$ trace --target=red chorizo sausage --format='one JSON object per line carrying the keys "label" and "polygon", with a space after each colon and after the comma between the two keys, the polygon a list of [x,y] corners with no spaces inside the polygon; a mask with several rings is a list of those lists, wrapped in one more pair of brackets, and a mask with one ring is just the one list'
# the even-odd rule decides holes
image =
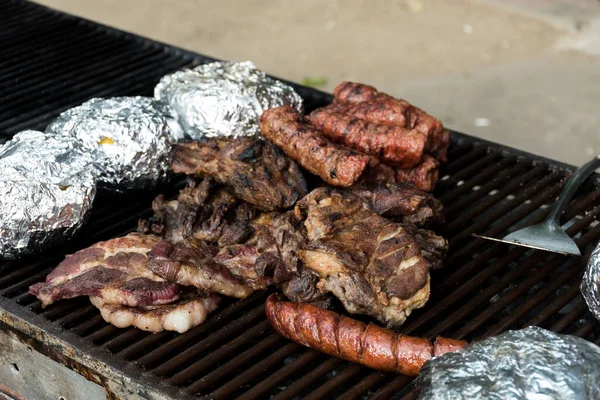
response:
{"label": "red chorizo sausage", "polygon": [[266,314],[271,324],[278,333],[287,338],[330,355],[367,366],[374,369],[394,372],[411,376],[416,376],[424,364],[433,357],[464,347],[467,343],[463,341],[438,337],[434,344],[423,338],[405,336],[371,323],[367,324],[309,304],[280,301],[277,295],[273,294],[267,300],[265,308]]}

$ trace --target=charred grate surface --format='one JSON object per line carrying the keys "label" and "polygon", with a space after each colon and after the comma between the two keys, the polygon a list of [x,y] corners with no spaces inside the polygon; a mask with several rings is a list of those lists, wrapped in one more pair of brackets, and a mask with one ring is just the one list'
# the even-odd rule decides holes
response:
{"label": "charred grate surface", "polygon": [[[113,367],[156,391],[172,397],[201,396],[218,399],[376,398],[403,397],[411,392],[410,378],[375,371],[320,354],[277,336],[264,317],[265,292],[242,301],[227,300],[204,324],[182,335],[171,333],[150,334],[134,329],[119,329],[105,323],[86,298],[60,302],[45,309],[27,292],[28,286],[41,280],[67,253],[133,230],[139,217],[149,215],[151,199],[159,192],[175,195],[181,184],[176,182],[152,193],[134,193],[118,198],[99,195],[90,221],[75,243],[36,258],[0,263],[0,316],[13,315],[34,325],[34,333],[49,332],[82,353]],[[456,133],[436,193],[448,209],[448,223],[439,231],[451,241],[451,250],[443,270],[433,273],[431,300],[407,320],[403,333],[431,337],[438,335],[475,340],[510,329],[536,325],[558,332],[572,334],[600,344],[600,325],[590,314],[577,290],[589,253],[600,237],[600,190],[594,183],[583,188],[575,197],[562,220],[586,256],[577,259],[473,239],[473,232],[497,237],[545,218],[569,171],[570,167]],[[3,0],[0,7],[0,137],[7,138],[23,129],[42,129],[57,114],[94,96],[149,95],[160,76],[182,67],[207,62],[211,59],[113,30],[28,3]],[[298,88],[309,110],[331,101],[330,96],[309,89]]]}

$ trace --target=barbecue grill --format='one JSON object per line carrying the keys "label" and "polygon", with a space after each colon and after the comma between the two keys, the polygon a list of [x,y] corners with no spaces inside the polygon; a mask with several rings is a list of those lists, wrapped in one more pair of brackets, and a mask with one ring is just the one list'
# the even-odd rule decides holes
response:
{"label": "barbecue grill", "polygon": [[[328,356],[286,340],[272,331],[264,315],[264,302],[268,293],[259,293],[243,301],[227,300],[205,323],[181,335],[171,332],[152,334],[132,328],[119,329],[104,322],[99,313],[86,298],[61,301],[43,309],[27,287],[41,280],[70,252],[135,230],[138,218],[151,215],[150,202],[157,193],[176,194],[182,184],[177,180],[152,192],[137,192],[119,196],[100,193],[89,221],[76,240],[36,257],[0,263],[0,391],[13,398],[140,398],[159,399],[199,397],[227,399],[367,398],[371,399],[402,398],[415,395],[410,378],[372,370]],[[507,330],[537,325],[556,332],[572,334],[600,344],[600,326],[587,309],[578,289],[588,255],[600,237],[600,190],[597,177],[589,181],[574,198],[562,219],[584,254],[581,259],[473,239],[472,232],[498,237],[543,219],[573,167],[454,132],[447,164],[442,168],[436,194],[447,208],[447,223],[439,232],[450,240],[450,252],[443,269],[432,273],[431,298],[425,307],[413,313],[402,329],[403,333],[431,338],[439,334],[473,341]],[[95,96],[150,95],[160,77],[175,70],[215,60],[18,0],[0,1],[0,141],[24,129],[42,129],[61,112]],[[294,85],[309,111],[332,101],[329,94]]]}

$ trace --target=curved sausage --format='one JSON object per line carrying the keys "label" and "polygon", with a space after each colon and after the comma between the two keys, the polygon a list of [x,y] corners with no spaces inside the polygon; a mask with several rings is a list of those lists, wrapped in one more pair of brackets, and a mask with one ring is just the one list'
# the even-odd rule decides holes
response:
{"label": "curved sausage", "polygon": [[280,301],[276,294],[272,294],[267,300],[265,310],[270,323],[278,333],[287,338],[330,355],[367,366],[374,369],[394,372],[415,377],[424,364],[433,357],[457,350],[465,346],[468,342],[438,337],[433,344],[427,339],[402,335],[372,323],[367,324],[309,304]]}

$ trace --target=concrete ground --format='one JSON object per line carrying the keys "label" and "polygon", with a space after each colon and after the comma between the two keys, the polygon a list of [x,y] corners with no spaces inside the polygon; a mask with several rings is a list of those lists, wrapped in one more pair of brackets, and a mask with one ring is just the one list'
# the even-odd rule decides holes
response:
{"label": "concrete ground", "polygon": [[379,1],[357,0],[300,1],[284,0],[223,1],[193,0],[37,0],[43,4],[129,31],[219,58],[238,61],[251,60],[260,68],[271,74],[299,82],[308,82],[330,92],[341,80],[354,80],[369,83],[394,95],[403,97],[437,116],[450,128],[573,164],[581,164],[600,151],[600,0],[391,0]]}

